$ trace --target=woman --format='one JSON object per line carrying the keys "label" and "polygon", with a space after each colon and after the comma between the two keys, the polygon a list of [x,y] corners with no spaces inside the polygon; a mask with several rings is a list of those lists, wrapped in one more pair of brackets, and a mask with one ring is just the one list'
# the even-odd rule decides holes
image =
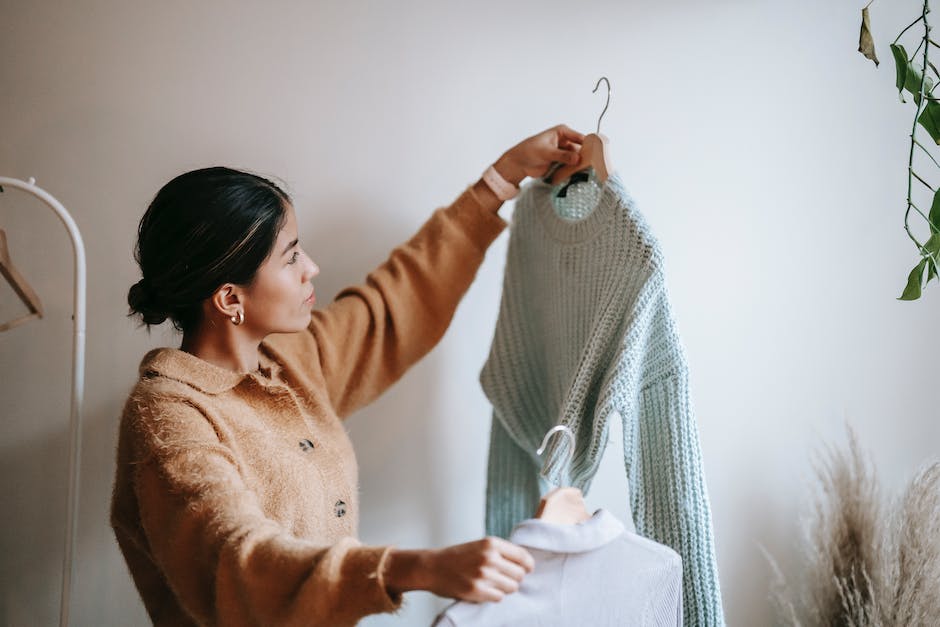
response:
{"label": "woman", "polygon": [[152,621],[158,625],[350,625],[369,614],[399,609],[404,591],[426,590],[441,596],[472,601],[496,601],[515,590],[534,562],[524,549],[494,536],[442,549],[402,550],[392,546],[363,546],[356,540],[358,519],[357,464],[341,420],[373,400],[439,341],[492,242],[507,225],[497,212],[510,189],[528,176],[543,176],[554,162],[576,163],[583,135],[561,125],[525,139],[502,155],[484,177],[462,192],[451,206],[437,209],[423,226],[360,285],[346,288],[325,309],[311,310],[316,298],[311,281],[320,271],[299,244],[296,218],[289,197],[269,180],[225,168],[209,168],[180,175],[161,188],[140,222],[135,255],[144,277],[127,294],[131,311],[151,326],[169,318],[182,333],[181,349],[158,348],[145,355],[122,417],[111,520],[119,544]]}

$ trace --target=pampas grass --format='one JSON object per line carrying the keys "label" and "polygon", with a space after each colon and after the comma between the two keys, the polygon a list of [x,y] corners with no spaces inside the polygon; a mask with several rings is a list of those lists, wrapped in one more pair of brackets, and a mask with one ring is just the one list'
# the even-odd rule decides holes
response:
{"label": "pampas grass", "polygon": [[885,597],[883,620],[885,625],[940,626],[940,461],[923,468],[911,482],[900,500],[898,514],[889,522],[884,560],[886,564]]}
{"label": "pampas grass", "polygon": [[814,497],[815,510],[802,520],[801,575],[796,585],[787,582],[775,560],[764,550],[773,571],[771,595],[779,624],[797,627],[940,627],[940,461],[929,464],[916,474],[901,497],[889,506],[884,506],[873,462],[861,450],[854,432],[849,428],[848,449],[829,448],[813,465],[819,482]]}

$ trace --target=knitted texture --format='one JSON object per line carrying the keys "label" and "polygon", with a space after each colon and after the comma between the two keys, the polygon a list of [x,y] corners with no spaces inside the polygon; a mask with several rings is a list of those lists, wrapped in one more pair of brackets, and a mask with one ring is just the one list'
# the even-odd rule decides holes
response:
{"label": "knitted texture", "polygon": [[[683,604],[685,625],[724,625],[710,512],[696,423],[690,396],[687,362],[668,301],[661,248],[615,172],[602,187],[593,179],[566,189],[567,200],[555,198],[560,188],[538,180],[528,183],[517,201],[512,220],[500,310],[489,356],[480,374],[480,382],[493,407],[486,502],[486,533],[508,537],[515,524],[533,515],[545,486],[539,477],[580,488],[586,495],[607,443],[609,421],[619,416],[623,425],[623,451],[634,520],[638,533],[673,548],[683,560]],[[570,469],[561,466],[568,440],[555,436],[541,459],[535,452],[547,431],[556,424],[568,425],[577,437]],[[594,209],[585,215],[583,203],[594,202]]]}
{"label": "knitted texture", "polygon": [[414,235],[398,247],[361,282],[342,289],[328,306],[314,311],[309,327],[302,332],[268,335],[259,347],[259,371],[239,374],[174,348],[158,348],[145,355],[121,420],[110,518],[115,535],[154,626],[224,625],[228,627],[291,625],[355,625],[366,615],[398,610],[403,596],[386,588],[383,571],[392,545],[364,546],[357,540],[359,508],[358,464],[342,420],[376,399],[441,340],[490,245],[507,225],[496,212],[499,205],[469,187],[450,206],[437,208]]}

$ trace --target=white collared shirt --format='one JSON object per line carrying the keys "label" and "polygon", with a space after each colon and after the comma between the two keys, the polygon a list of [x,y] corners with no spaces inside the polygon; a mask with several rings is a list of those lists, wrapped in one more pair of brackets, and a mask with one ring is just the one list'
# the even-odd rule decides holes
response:
{"label": "white collared shirt", "polygon": [[626,529],[621,521],[604,509],[598,509],[590,519],[574,525],[554,523],[532,518],[515,525],[509,540],[527,548],[535,559],[535,570],[525,576],[518,591],[504,597],[502,601],[479,603],[460,601],[451,605],[438,616],[432,627],[509,626],[636,626],[674,627],[682,624],[682,568],[680,556],[669,547],[642,537]]}

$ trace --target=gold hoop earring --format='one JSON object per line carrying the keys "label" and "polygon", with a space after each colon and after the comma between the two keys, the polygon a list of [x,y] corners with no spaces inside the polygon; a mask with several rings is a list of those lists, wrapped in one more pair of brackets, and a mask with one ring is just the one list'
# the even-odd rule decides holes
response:
{"label": "gold hoop earring", "polygon": [[234,325],[238,326],[244,322],[244,315],[242,310],[238,310],[235,315],[231,316],[230,320]]}

